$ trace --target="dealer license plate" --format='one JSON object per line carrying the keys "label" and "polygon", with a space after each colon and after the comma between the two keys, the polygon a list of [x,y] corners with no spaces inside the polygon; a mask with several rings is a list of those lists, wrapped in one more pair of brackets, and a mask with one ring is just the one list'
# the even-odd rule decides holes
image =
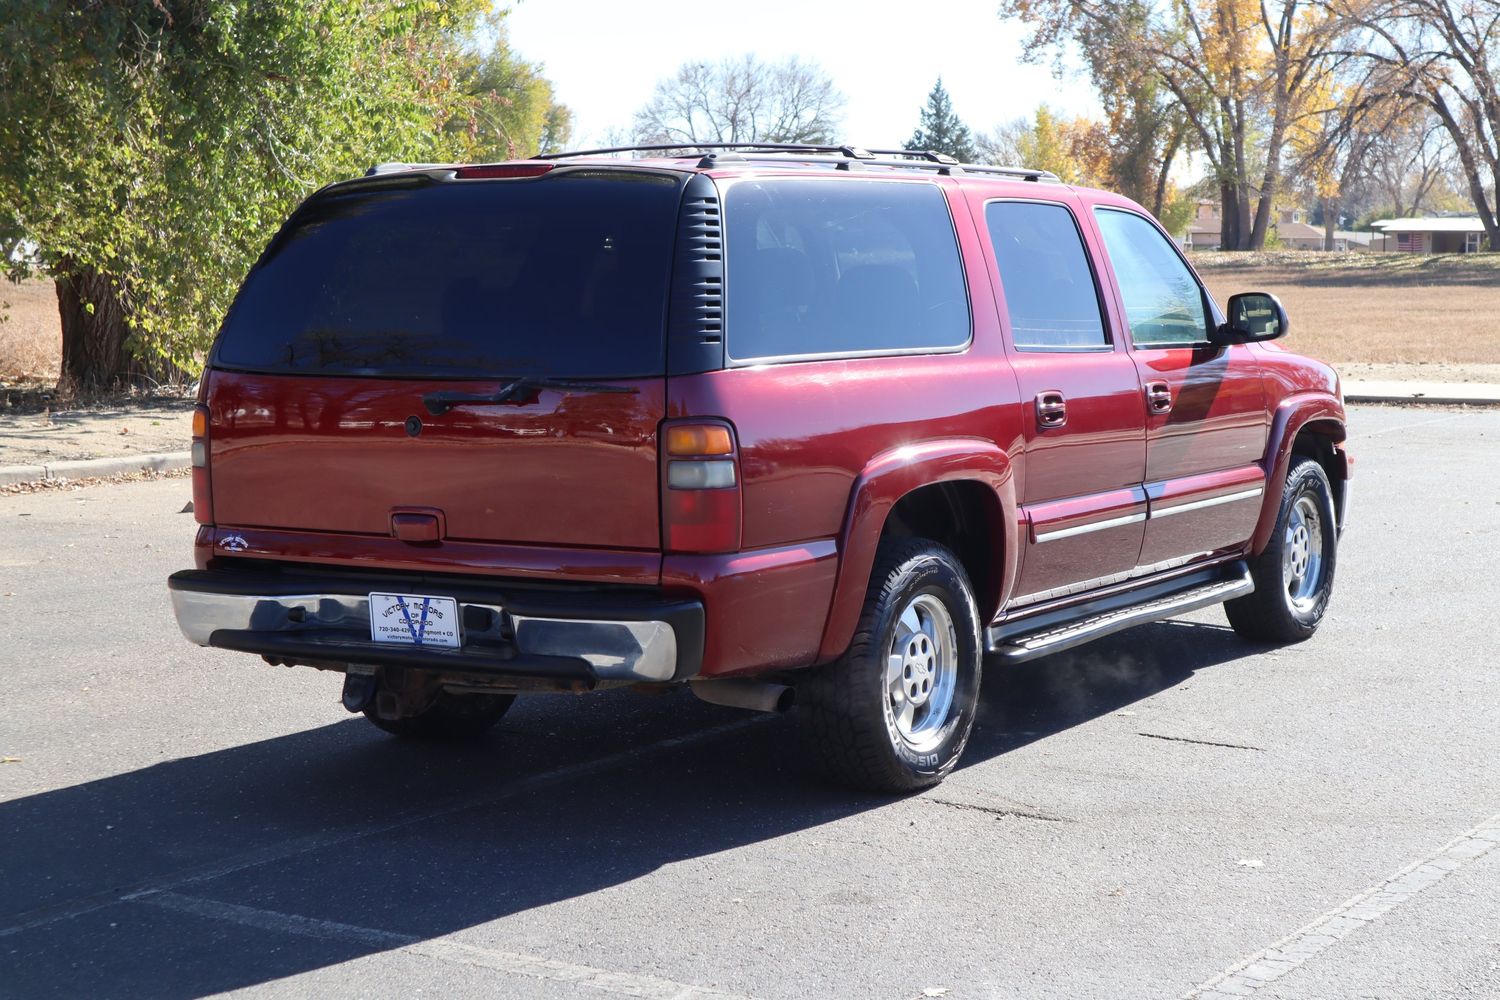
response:
{"label": "dealer license plate", "polygon": [[371,640],[381,643],[458,648],[461,644],[459,630],[457,603],[455,599],[418,595],[369,593]]}

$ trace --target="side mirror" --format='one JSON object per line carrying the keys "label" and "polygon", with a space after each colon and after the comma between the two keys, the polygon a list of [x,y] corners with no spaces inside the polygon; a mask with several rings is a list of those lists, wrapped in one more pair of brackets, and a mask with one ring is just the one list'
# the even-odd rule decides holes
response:
{"label": "side mirror", "polygon": [[1286,311],[1275,295],[1263,292],[1248,292],[1234,295],[1227,302],[1228,321],[1215,331],[1213,342],[1217,344],[1236,344],[1272,340],[1283,336],[1290,331],[1290,323]]}

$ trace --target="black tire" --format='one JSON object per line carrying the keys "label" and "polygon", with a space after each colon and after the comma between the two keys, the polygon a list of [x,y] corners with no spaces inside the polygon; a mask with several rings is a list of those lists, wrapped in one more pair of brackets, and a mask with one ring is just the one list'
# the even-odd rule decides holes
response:
{"label": "black tire", "polygon": [[[1249,563],[1256,588],[1254,593],[1226,602],[1225,609],[1230,624],[1239,635],[1253,641],[1282,644],[1304,641],[1314,635],[1326,612],[1335,576],[1338,533],[1331,487],[1325,471],[1317,461],[1305,456],[1295,456],[1290,467],[1275,527],[1266,549]],[[1300,551],[1295,538],[1299,518],[1305,524],[1308,513],[1315,513],[1318,521],[1313,538],[1303,542]],[[1303,559],[1307,570],[1301,578],[1288,565],[1290,549],[1292,566]],[[1305,579],[1314,572],[1318,575],[1315,581]]]}
{"label": "black tire", "polygon": [[[792,713],[805,745],[828,776],[841,783],[881,793],[901,793],[937,784],[953,769],[969,739],[977,711],[983,652],[976,604],[967,574],[950,550],[924,539],[893,539],[882,544],[876,558],[866,603],[850,646],[840,660],[810,673],[799,683]],[[908,656],[889,676],[887,660],[900,635]],[[931,725],[916,742],[902,733],[903,717],[908,728]],[[915,633],[900,621],[908,608],[924,627]]]}
{"label": "black tire", "polygon": [[467,694],[455,695],[444,692],[428,708],[418,715],[394,719],[380,718],[373,704],[364,710],[365,717],[378,728],[397,737],[427,740],[465,740],[479,737],[500,721],[516,699],[511,695]]}

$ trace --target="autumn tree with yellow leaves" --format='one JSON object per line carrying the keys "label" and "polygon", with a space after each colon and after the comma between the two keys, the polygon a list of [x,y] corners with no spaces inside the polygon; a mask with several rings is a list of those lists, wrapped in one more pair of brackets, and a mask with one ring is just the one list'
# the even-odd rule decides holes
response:
{"label": "autumn tree with yellow leaves", "polygon": [[1178,139],[1205,155],[1218,184],[1223,217],[1222,245],[1229,249],[1259,249],[1264,245],[1275,201],[1283,183],[1284,149],[1295,127],[1308,115],[1332,116],[1340,110],[1323,106],[1328,79],[1343,66],[1351,24],[1319,6],[1294,0],[1003,0],[1001,14],[1020,18],[1033,29],[1025,45],[1033,59],[1074,44],[1084,55],[1118,132],[1127,121],[1148,119],[1153,109],[1161,120],[1147,128],[1148,163],[1164,187],[1176,144],[1161,141],[1176,128]]}

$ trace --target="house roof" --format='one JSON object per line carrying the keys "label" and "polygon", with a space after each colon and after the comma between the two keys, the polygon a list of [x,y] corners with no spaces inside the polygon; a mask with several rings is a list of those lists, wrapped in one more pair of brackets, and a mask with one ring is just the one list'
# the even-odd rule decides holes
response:
{"label": "house roof", "polygon": [[1372,228],[1378,229],[1386,233],[1435,232],[1454,233],[1484,232],[1484,224],[1476,217],[1460,218],[1448,217],[1446,218],[1411,218],[1382,220],[1371,223]]}
{"label": "house roof", "polygon": [[1285,222],[1277,225],[1277,235],[1282,239],[1310,240],[1315,239],[1320,240],[1324,239],[1324,232],[1322,228],[1299,222]]}

